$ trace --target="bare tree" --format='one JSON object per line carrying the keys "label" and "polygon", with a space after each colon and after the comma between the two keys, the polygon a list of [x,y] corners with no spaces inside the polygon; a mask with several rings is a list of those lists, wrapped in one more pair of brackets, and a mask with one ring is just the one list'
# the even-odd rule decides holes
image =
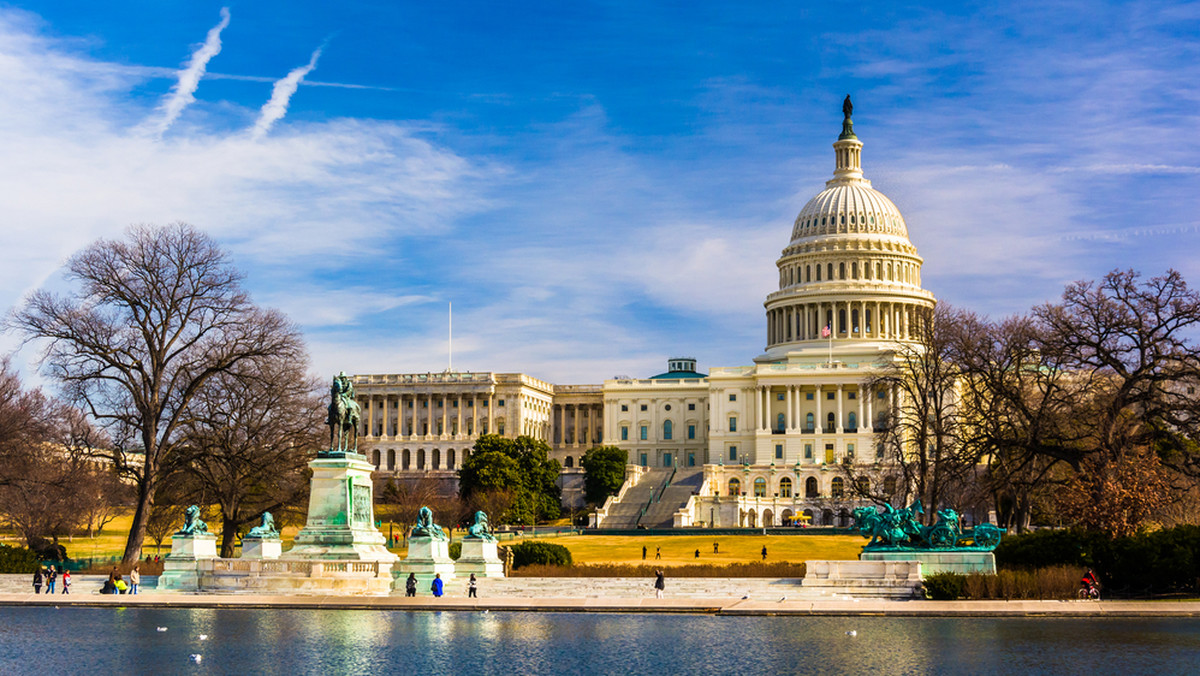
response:
{"label": "bare tree", "polygon": [[136,485],[135,511],[123,558],[126,564],[139,559],[147,522],[161,475],[181,442],[180,430],[192,400],[209,379],[244,362],[270,356],[284,356],[295,347],[293,326],[279,313],[256,308],[241,287],[241,276],[214,240],[185,223],[162,227],[132,226],[124,240],[100,240],[73,256],[66,265],[66,277],[76,287],[64,296],[41,290],[31,293],[7,323],[27,339],[45,342],[42,364],[47,373],[62,384],[65,395],[112,435],[113,448],[97,450]]}
{"label": "bare tree", "polygon": [[158,500],[151,509],[149,519],[147,520],[146,533],[155,544],[156,554],[161,552],[163,541],[175,531],[177,526],[182,524],[182,518],[185,508],[181,505],[174,505]]}
{"label": "bare tree", "polygon": [[242,362],[230,371],[215,375],[200,388],[190,404],[188,418],[179,431],[186,442],[178,454],[179,467],[190,490],[219,506],[221,522],[221,557],[233,557],[237,534],[244,527],[257,521],[265,511],[275,511],[298,500],[308,487],[306,463],[323,440],[324,402],[320,397],[321,385],[307,375],[307,360],[295,357],[303,352],[298,333],[291,335],[296,344],[287,348],[290,359],[274,358]]}
{"label": "bare tree", "polygon": [[928,518],[951,497],[959,495],[973,477],[978,458],[962,442],[962,422],[958,386],[962,371],[952,356],[956,333],[966,313],[939,304],[935,310],[919,315],[916,321],[916,341],[897,344],[893,359],[875,376],[866,383],[867,391],[888,391],[894,400],[884,415],[882,429],[876,436],[876,443],[883,446],[885,457],[897,467],[900,475],[896,491],[888,495],[877,469],[848,463],[843,469],[850,476],[849,486],[858,493],[879,501],[906,502],[913,497],[922,500]]}

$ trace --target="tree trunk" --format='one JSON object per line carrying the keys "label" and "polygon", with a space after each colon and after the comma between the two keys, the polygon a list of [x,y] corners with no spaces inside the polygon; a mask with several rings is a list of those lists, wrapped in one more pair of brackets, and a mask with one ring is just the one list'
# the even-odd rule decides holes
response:
{"label": "tree trunk", "polygon": [[138,487],[138,496],[134,515],[121,564],[130,565],[140,560],[141,551],[145,538],[147,525],[153,500],[154,488],[149,477],[149,467]]}
{"label": "tree trunk", "polygon": [[222,531],[220,556],[223,558],[233,558],[238,527],[238,521],[227,517],[223,517],[222,522]]}

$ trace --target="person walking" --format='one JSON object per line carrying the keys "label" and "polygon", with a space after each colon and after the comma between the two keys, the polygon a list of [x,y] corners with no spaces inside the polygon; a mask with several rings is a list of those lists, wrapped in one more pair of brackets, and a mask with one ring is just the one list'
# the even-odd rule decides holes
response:
{"label": "person walking", "polygon": [[443,588],[444,582],[440,577],[440,573],[437,573],[431,584],[431,590],[434,597],[443,597]]}
{"label": "person walking", "polygon": [[663,570],[660,569],[655,571],[656,579],[654,583],[656,598],[662,600],[665,588],[665,575]]}
{"label": "person walking", "polygon": [[406,581],[406,597],[415,597],[417,589],[417,581],[415,573],[410,573]]}
{"label": "person walking", "polygon": [[139,590],[140,578],[139,565],[135,564],[131,570],[130,575],[130,594],[137,595]]}
{"label": "person walking", "polygon": [[69,594],[69,590],[71,582],[71,576],[70,571],[65,569],[62,575],[62,594]]}
{"label": "person walking", "polygon": [[48,594],[54,594],[56,586],[57,572],[54,566],[52,564],[48,570],[46,576],[46,589]]}
{"label": "person walking", "polygon": [[646,560],[647,556],[647,547],[643,545],[642,550],[642,560]]}
{"label": "person walking", "polygon": [[695,558],[700,558],[700,551],[701,550],[697,549],[695,551]]}
{"label": "person walking", "polygon": [[764,545],[762,548],[761,553],[761,557],[763,561],[765,561],[767,557],[767,547]]}
{"label": "person walking", "polygon": [[717,542],[713,542],[713,553],[718,555],[719,551],[719,547]]}
{"label": "person walking", "polygon": [[656,547],[656,554],[655,559],[660,561],[661,557],[661,547],[659,546],[660,547]]}
{"label": "person walking", "polygon": [[471,573],[468,583],[468,598],[477,598],[477,580],[475,574]]}
{"label": "person walking", "polygon": [[33,577],[33,586],[36,594],[40,594],[43,583],[43,570],[40,564],[35,569]]}

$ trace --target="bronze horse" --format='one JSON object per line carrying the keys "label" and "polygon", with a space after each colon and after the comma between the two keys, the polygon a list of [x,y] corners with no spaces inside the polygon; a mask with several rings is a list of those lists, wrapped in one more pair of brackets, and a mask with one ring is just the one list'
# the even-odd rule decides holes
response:
{"label": "bronze horse", "polygon": [[331,399],[328,409],[327,424],[330,428],[330,452],[357,452],[358,429],[361,408],[356,401],[352,381],[342,372],[332,380]]}

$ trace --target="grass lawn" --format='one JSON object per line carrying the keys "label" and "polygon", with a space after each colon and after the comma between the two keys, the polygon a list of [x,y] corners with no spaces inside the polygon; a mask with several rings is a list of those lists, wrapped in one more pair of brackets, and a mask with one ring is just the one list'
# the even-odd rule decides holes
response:
{"label": "grass lawn", "polygon": [[[767,562],[842,559],[856,560],[866,540],[862,537],[847,535],[811,535],[785,536],[781,535],[693,536],[654,536],[581,535],[537,539],[567,547],[571,552],[575,563],[642,564],[642,546],[647,547],[647,562],[676,566],[700,563],[716,565],[761,561],[761,549],[765,545],[768,551]],[[655,548],[661,548],[661,560],[655,562]],[[719,554],[713,554],[714,541],[719,544]],[[696,549],[700,549],[700,558],[695,557]]]}

